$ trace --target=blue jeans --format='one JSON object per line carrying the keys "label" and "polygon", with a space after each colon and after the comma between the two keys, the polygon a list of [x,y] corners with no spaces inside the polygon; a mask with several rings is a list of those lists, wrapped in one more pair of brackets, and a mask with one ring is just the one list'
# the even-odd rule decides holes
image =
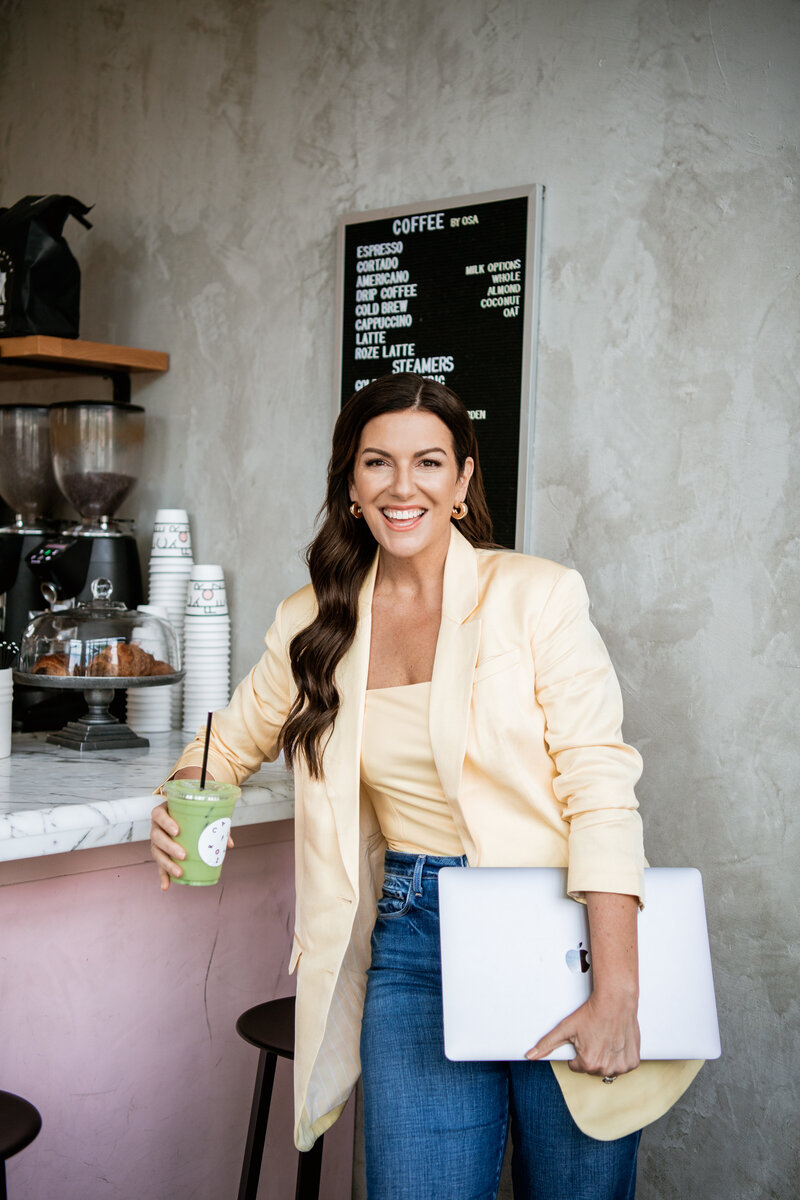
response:
{"label": "blue jeans", "polygon": [[512,1171],[515,1200],[634,1200],[639,1132],[608,1143],[584,1135],[572,1121],[549,1063],[513,1062],[452,1062],[445,1058],[443,1047],[438,902],[438,870],[443,866],[467,864],[465,859],[387,852],[385,883],[373,937],[361,1039],[367,1185],[370,1200],[496,1200],[509,1123],[513,1146]]}

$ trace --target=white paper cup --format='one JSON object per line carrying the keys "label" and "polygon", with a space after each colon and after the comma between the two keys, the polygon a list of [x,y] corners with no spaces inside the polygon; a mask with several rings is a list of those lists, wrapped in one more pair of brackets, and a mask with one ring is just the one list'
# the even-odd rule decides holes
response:
{"label": "white paper cup", "polygon": [[167,608],[180,608],[181,616],[184,616],[184,609],[186,606],[186,595],[181,592],[169,592],[169,589],[162,592],[161,588],[150,588],[150,604],[162,604]]}
{"label": "white paper cup", "polygon": [[[184,585],[188,582],[190,574],[189,570],[176,569],[177,560],[164,559],[161,566],[152,560],[149,569],[149,577],[151,581],[163,583],[180,583]],[[187,559],[187,566],[190,564]]]}
{"label": "white paper cup", "polygon": [[191,560],[192,554],[191,539],[188,516],[185,510],[169,509],[160,509],[156,514],[153,531],[151,551],[151,560],[163,557],[177,557]]}
{"label": "white paper cup", "polygon": [[[146,698],[142,697],[141,692],[130,689],[127,694],[126,717],[128,726],[136,732],[149,733],[156,732],[170,732],[172,719],[170,698],[148,694]],[[152,689],[152,693],[164,691],[166,689]]]}
{"label": "white paper cup", "polygon": [[162,604],[168,608],[180,608],[181,614],[186,606],[186,588],[180,592],[176,592],[169,588],[160,588],[150,587],[150,604]]}
{"label": "white paper cup", "polygon": [[163,619],[167,619],[167,608],[159,604],[143,604],[137,606],[137,611],[153,615]]}
{"label": "white paper cup", "polygon": [[181,559],[191,562],[192,556],[192,550],[188,527],[182,530],[172,526],[161,528],[155,528],[151,548],[151,563],[160,560],[171,561]]}
{"label": "white paper cup", "polygon": [[224,582],[224,575],[222,566],[218,564],[193,564],[191,576],[193,580]]}
{"label": "white paper cup", "polygon": [[12,705],[13,697],[13,688],[12,669],[0,670],[0,758],[8,757],[11,752]]}
{"label": "white paper cup", "polygon": [[149,594],[149,602],[155,604],[162,604],[168,608],[180,609],[182,615],[185,608],[185,590],[181,591],[176,591],[168,589],[163,590],[151,586]]}
{"label": "white paper cup", "polygon": [[186,614],[192,616],[219,616],[228,615],[226,589],[224,581],[214,580],[196,580],[192,578],[189,582],[186,594]]}
{"label": "white paper cup", "polygon": [[156,585],[166,587],[179,587],[186,589],[189,582],[189,572],[176,572],[171,570],[167,571],[150,570],[149,579],[151,586]]}
{"label": "white paper cup", "polygon": [[156,511],[154,519],[155,523],[166,522],[178,522],[188,523],[188,514],[187,510],[174,508],[161,508]]}

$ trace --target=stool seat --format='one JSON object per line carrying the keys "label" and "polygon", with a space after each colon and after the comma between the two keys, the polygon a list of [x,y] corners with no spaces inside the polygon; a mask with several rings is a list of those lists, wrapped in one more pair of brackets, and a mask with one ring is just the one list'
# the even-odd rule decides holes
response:
{"label": "stool seat", "polygon": [[41,1130],[42,1122],[38,1110],[29,1102],[20,1096],[0,1090],[0,1159],[5,1160],[16,1154],[32,1142]]}
{"label": "stool seat", "polygon": [[293,1060],[294,1054],[295,1008],[295,999],[293,996],[260,1004],[244,1012],[236,1022],[236,1030],[243,1039],[260,1049],[265,1049],[282,1057]]}
{"label": "stool seat", "polygon": [[[247,1010],[236,1020],[236,1030],[242,1038],[260,1051],[239,1190],[238,1200],[256,1200],[277,1057],[293,1060],[294,1056],[295,1000],[293,996],[262,1003]],[[320,1135],[310,1151],[299,1153],[295,1200],[318,1200],[320,1183],[323,1139]]]}
{"label": "stool seat", "polygon": [[22,1150],[32,1142],[41,1130],[42,1122],[40,1114],[32,1104],[16,1094],[0,1091],[0,1200],[5,1200],[6,1196],[5,1161]]}

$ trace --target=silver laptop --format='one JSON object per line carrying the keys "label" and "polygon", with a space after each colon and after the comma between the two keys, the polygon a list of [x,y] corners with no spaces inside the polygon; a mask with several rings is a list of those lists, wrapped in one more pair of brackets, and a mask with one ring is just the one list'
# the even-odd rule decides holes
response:
{"label": "silver laptop", "polygon": [[[591,957],[586,908],[566,895],[566,870],[554,868],[453,868],[443,868],[439,874],[445,1054],[451,1060],[519,1060],[545,1034],[585,1001],[591,990]],[[645,907],[638,920],[640,994],[641,1059],[714,1059],[721,1053],[701,876],[694,868],[649,868],[645,870]],[[574,1048],[567,1043],[548,1057],[562,1060],[574,1057]]]}

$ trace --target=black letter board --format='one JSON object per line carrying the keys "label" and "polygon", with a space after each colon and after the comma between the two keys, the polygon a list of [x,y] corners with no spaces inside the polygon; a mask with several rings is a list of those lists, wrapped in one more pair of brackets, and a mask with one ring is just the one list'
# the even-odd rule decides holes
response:
{"label": "black letter board", "polygon": [[475,422],[481,461],[496,540],[503,545],[529,551],[529,501],[543,187],[533,186],[349,215],[340,220],[338,256],[338,327],[336,377],[338,404],[343,405],[355,390],[383,374],[409,370],[447,384],[462,398]]}

